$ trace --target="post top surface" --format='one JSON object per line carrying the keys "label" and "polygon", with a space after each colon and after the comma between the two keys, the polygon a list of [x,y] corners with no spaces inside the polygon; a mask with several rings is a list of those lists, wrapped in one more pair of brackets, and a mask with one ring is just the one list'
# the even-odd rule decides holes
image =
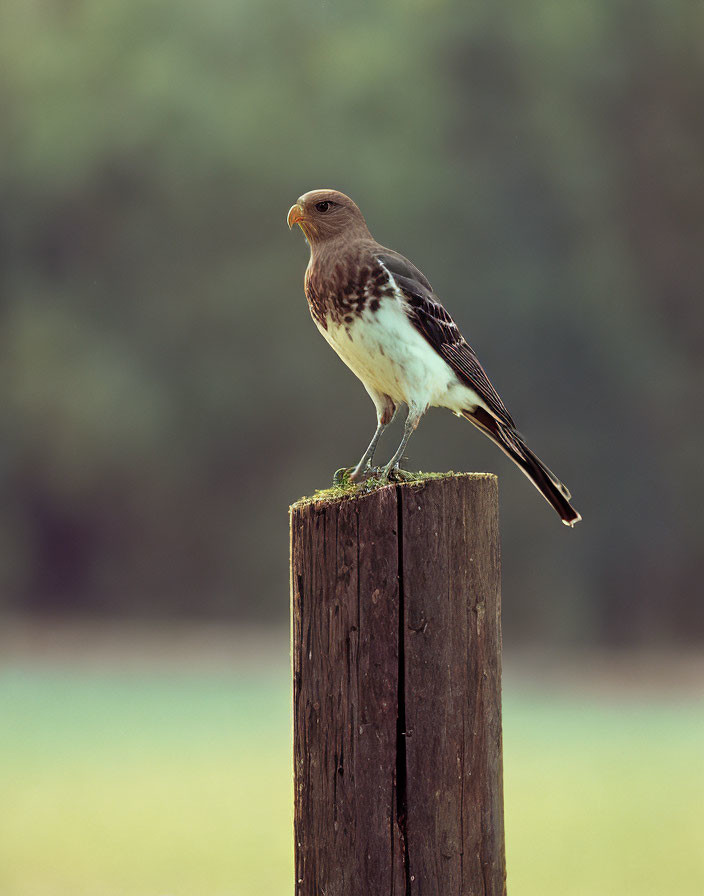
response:
{"label": "post top surface", "polygon": [[290,506],[290,510],[298,509],[311,504],[329,504],[349,500],[355,500],[385,489],[397,488],[412,489],[432,481],[448,479],[469,479],[479,481],[485,480],[498,481],[496,474],[481,472],[469,472],[457,473],[453,471],[441,473],[432,473],[420,472],[412,474],[413,478],[402,481],[382,484],[377,480],[372,479],[359,484],[350,483],[347,479],[343,485],[334,485],[326,489],[318,490],[311,496],[304,496]]}

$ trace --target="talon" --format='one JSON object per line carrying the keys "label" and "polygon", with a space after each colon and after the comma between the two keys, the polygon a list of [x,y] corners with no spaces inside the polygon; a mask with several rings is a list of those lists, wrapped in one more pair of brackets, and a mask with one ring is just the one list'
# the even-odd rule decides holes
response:
{"label": "talon", "polygon": [[353,466],[348,468],[341,468],[335,471],[333,475],[333,486],[344,487],[346,483],[346,479],[351,480],[354,470]]}
{"label": "talon", "polygon": [[398,482],[411,481],[416,478],[414,474],[408,471],[403,470],[396,464],[389,472],[389,478],[393,481]]}
{"label": "talon", "polygon": [[378,479],[381,472],[380,468],[368,466],[360,470],[354,470],[349,476],[349,480],[356,483],[368,481],[370,479]]}

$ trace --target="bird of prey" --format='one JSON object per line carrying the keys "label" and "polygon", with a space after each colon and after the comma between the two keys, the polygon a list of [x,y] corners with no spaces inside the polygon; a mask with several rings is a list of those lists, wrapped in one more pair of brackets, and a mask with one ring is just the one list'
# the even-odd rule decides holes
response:
{"label": "bird of prey", "polygon": [[[504,403],[492,385],[476,355],[434,293],[426,277],[406,257],[375,242],[358,207],[349,197],[335,190],[321,189],[304,193],[288,211],[288,228],[299,224],[311,248],[304,284],[311,315],[321,334],[364,385],[377,410],[377,427],[369,446],[349,477],[356,482],[373,475],[385,481],[398,475],[400,462],[410,437],[429,406],[445,407],[470,421],[510,457],[556,511],[565,525],[572,527],[582,516],[570,505],[570,492],[527,446]],[[402,403],[408,408],[403,437],[397,451],[381,471],[371,465],[380,436]]]}

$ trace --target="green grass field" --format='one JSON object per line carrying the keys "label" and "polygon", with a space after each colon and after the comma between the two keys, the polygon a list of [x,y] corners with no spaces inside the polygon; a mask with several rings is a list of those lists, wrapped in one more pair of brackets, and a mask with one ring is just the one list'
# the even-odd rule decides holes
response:
{"label": "green grass field", "polygon": [[[0,895],[7,896],[270,896],[292,893],[292,865],[289,686],[286,669],[247,675],[165,669],[118,674],[46,663],[42,666],[14,663],[0,670]],[[671,699],[603,701],[582,696],[538,697],[539,689],[515,691],[507,679],[504,702],[506,825],[509,893],[515,896],[700,896],[704,891],[704,705],[692,697],[675,704]]]}

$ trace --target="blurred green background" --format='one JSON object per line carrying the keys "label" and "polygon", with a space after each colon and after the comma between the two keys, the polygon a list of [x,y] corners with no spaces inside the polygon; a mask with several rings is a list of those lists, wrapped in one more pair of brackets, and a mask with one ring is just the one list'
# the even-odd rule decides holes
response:
{"label": "blurred green background", "polygon": [[[23,623],[0,635],[5,662],[0,679],[0,801],[0,892],[5,896],[280,896],[293,893],[290,685],[286,631],[169,625],[147,635],[140,626],[53,625],[42,629]],[[664,654],[534,653],[507,655],[504,670],[504,771],[508,893],[523,896],[698,896],[704,891],[704,707],[701,660]]]}
{"label": "blurred green background", "polygon": [[[288,892],[291,876],[287,645],[287,506],[329,482],[334,469],[357,461],[374,428],[373,404],[311,324],[301,287],[308,249],[285,225],[286,210],[303,191],[324,185],[341,189],[358,201],[375,236],[419,264],[475,349],[534,450],[569,484],[585,522],[569,533],[511,463],[466,423],[432,410],[409,445],[409,468],[495,471],[500,474],[505,643],[518,671],[506,681],[506,784],[509,879],[518,895],[704,892],[702,792],[702,674],[682,674],[681,658],[701,649],[704,631],[701,517],[704,360],[704,69],[702,8],[684,0],[462,3],[457,0],[244,2],[30,0],[0,6],[0,618],[1,777],[0,890],[4,896],[183,893],[236,896]],[[555,692],[568,648],[584,657],[568,697]],[[604,655],[639,659],[607,665],[602,687],[585,697],[577,683],[604,666]],[[534,676],[530,658],[557,649],[550,676]],[[177,657],[162,647],[162,632],[179,625]],[[624,670],[644,670],[639,686],[622,692]],[[223,658],[216,674],[208,665],[213,649]],[[109,642],[110,661],[90,651]],[[394,450],[396,431],[379,454]]]}

